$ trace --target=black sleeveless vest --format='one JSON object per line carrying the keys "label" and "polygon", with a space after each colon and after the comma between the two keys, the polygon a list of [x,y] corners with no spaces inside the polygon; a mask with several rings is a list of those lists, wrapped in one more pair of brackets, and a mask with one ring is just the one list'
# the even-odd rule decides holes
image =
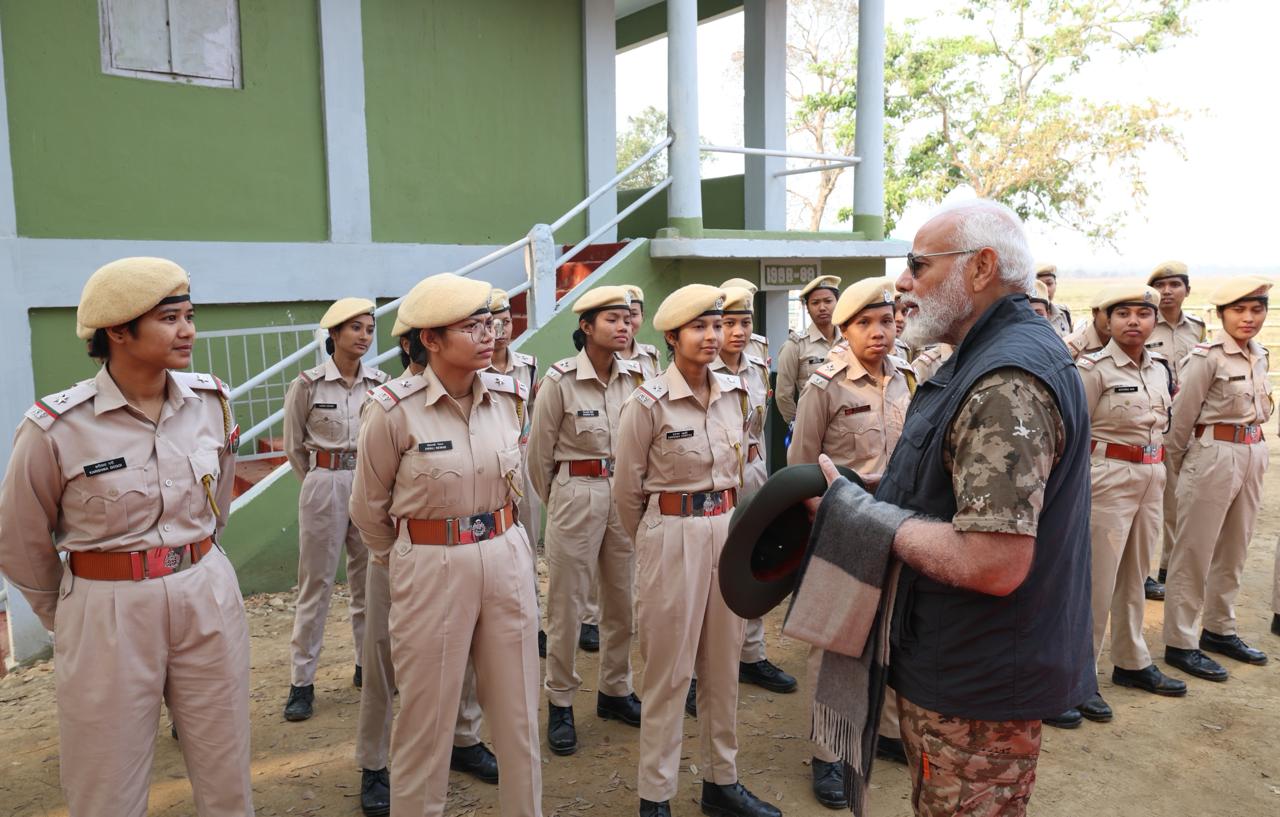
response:
{"label": "black sleeveless vest", "polygon": [[917,705],[950,716],[984,720],[1034,720],[1054,716],[1085,701],[1097,688],[1092,644],[1089,518],[1090,514],[1089,421],[1082,384],[1064,345],[1048,322],[1032,313],[1025,295],[1012,295],[998,301],[984,313],[935,376],[918,387],[876,498],[949,522],[957,511],[951,476],[941,456],[950,425],[975,381],[997,369],[1011,367],[1027,371],[1045,384],[1057,402],[1066,433],[1064,451],[1047,482],[1032,565],[1021,587],[1004,598],[944,585],[904,565],[894,612],[889,676],[894,689]]}

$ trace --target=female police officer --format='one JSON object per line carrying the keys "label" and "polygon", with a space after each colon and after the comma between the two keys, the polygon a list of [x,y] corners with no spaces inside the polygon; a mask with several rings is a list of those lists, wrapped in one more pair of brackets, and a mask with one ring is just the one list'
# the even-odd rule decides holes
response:
{"label": "female police officer", "polygon": [[351,593],[350,611],[356,658],[354,684],[362,686],[361,660],[365,621],[366,550],[348,514],[362,404],[369,389],[386,381],[386,374],[361,362],[374,337],[374,302],[361,298],[342,298],[330,306],[319,323],[329,334],[325,344],[330,358],[321,365],[301,372],[293,381],[285,397],[284,444],[289,463],[302,482],[298,509],[299,541],[297,602],[291,644],[291,682],[283,717],[291,721],[303,721],[312,716],[315,678],[339,557],[345,547],[347,574]]}
{"label": "female police officer", "polygon": [[745,420],[738,395],[742,387],[738,377],[710,371],[722,343],[723,290],[695,283],[676,290],[661,305],[653,320],[675,357],[665,372],[637,389],[623,407],[615,453],[618,462],[613,491],[624,530],[635,535],[638,630],[644,667],[641,696],[645,710],[640,733],[639,789],[641,815],[670,815],[669,801],[677,792],[684,697],[695,668],[698,674],[698,708],[705,766],[701,805],[708,814],[777,817],[781,812],[757,798],[738,782],[736,726],[738,662],[745,623],[728,609],[719,590],[717,564],[742,476],[746,441]]}
{"label": "female police officer", "polygon": [[475,662],[479,700],[490,724],[501,774],[499,793],[503,817],[541,815],[535,598],[528,538],[513,512],[523,477],[513,401],[528,396],[511,377],[483,371],[491,361],[493,342],[488,283],[443,273],[421,282],[418,299],[402,304],[398,319],[414,331],[411,356],[425,349],[428,363],[420,376],[392,380],[376,389],[362,425],[351,514],[369,549],[378,555],[390,552],[391,607],[389,617],[392,657],[402,705],[392,733],[392,753],[397,763],[390,798],[395,814],[441,815],[445,804],[456,717],[467,660]]}
{"label": "female police officer", "polygon": [[[78,334],[89,342],[90,355],[104,363],[94,378],[36,402],[19,426],[0,497],[0,570],[22,591],[45,626],[55,632],[55,677],[59,718],[61,780],[70,815],[145,815],[158,711],[163,697],[178,727],[198,816],[251,815],[248,702],[249,635],[236,577],[217,540],[230,505],[237,435],[220,381],[210,375],[175,372],[190,365],[195,331],[187,272],[171,261],[157,258],[125,258],[100,267],[85,284],[77,313]],[[65,568],[57,551],[70,553]]]}
{"label": "female police officer", "polygon": [[638,360],[622,360],[618,355],[631,341],[630,293],[621,287],[603,286],[588,291],[572,305],[580,320],[573,339],[579,355],[554,363],[541,383],[532,423],[528,456],[531,483],[546,504],[548,516],[545,538],[549,573],[546,681],[549,708],[547,736],[551,750],[558,755],[572,754],[578,746],[572,704],[582,680],[574,668],[580,621],[595,575],[599,578],[601,644],[597,714],[638,728],[642,709],[632,690],[630,659],[634,551],[630,535],[624,531],[610,497],[615,435],[622,404],[643,379]]}

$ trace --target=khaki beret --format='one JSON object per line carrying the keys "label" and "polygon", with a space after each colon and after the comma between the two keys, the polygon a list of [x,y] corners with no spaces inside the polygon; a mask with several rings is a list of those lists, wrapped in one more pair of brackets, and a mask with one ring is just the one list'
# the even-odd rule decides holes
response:
{"label": "khaki beret", "polygon": [[753,294],[751,290],[745,287],[735,286],[721,286],[725,296],[724,313],[751,314],[753,311]]}
{"label": "khaki beret", "polygon": [[1117,286],[1107,288],[1105,296],[1100,300],[1098,308],[1104,311],[1119,305],[1134,305],[1158,308],[1160,300],[1160,293],[1149,286]]}
{"label": "khaki beret", "polygon": [[150,257],[131,257],[117,260],[102,266],[91,275],[83,288],[77,311],[77,335],[84,340],[91,339],[95,331],[127,323],[145,314],[169,297],[189,295],[190,283],[188,272],[168,259]]}
{"label": "khaki beret", "polygon": [[376,307],[373,301],[364,298],[348,297],[340,299],[332,304],[320,320],[319,324],[322,329],[332,329],[359,315],[371,314]]}
{"label": "khaki beret", "polygon": [[1125,291],[1129,291],[1133,289],[1133,285],[1129,284],[1114,284],[1105,286],[1096,291],[1090,301],[1089,306],[1092,310],[1096,310],[1100,308],[1102,303],[1114,293]]}
{"label": "khaki beret", "polygon": [[1226,306],[1247,298],[1266,300],[1268,291],[1274,285],[1269,280],[1256,276],[1250,276],[1231,277],[1219,284],[1209,297],[1209,301],[1212,305],[1220,307]]}
{"label": "khaki beret", "polygon": [[488,305],[491,312],[495,312],[509,311],[511,308],[508,294],[505,290],[494,287],[491,292]]}
{"label": "khaki beret", "polygon": [[841,280],[838,276],[830,275],[822,275],[816,277],[806,285],[801,291],[801,299],[805,299],[813,291],[820,288],[829,288],[838,294]]}
{"label": "khaki beret", "polygon": [[719,288],[727,290],[731,287],[747,289],[753,297],[758,291],[758,287],[755,283],[743,278],[731,278],[721,284]]}
{"label": "khaki beret", "polygon": [[1035,272],[1036,277],[1038,278],[1043,275],[1051,275],[1057,278],[1057,269],[1056,265],[1049,263],[1042,263],[1037,266]]}
{"label": "khaki beret", "polygon": [[846,288],[837,301],[832,317],[833,323],[837,326],[842,326],[864,309],[879,306],[894,306],[895,283],[887,277],[878,277],[858,281]]}
{"label": "khaki beret", "polygon": [[643,304],[645,297],[643,290],[638,286],[631,284],[623,284],[622,287],[630,292],[632,301]]}
{"label": "khaki beret", "polygon": [[391,332],[392,337],[399,338],[410,331],[410,327],[404,325],[400,320],[398,314],[393,323],[393,326]]}
{"label": "khaki beret", "polygon": [[1147,280],[1148,285],[1153,285],[1156,281],[1173,277],[1180,277],[1185,279],[1189,279],[1188,269],[1187,265],[1179,261],[1173,260],[1163,262],[1154,269]]}
{"label": "khaki beret", "polygon": [[486,282],[449,273],[443,273],[426,278],[414,287],[401,304],[397,314],[397,322],[407,329],[419,329],[443,327],[463,320],[477,313],[489,311],[489,298],[492,286]]}
{"label": "khaki beret", "polygon": [[574,313],[581,314],[589,311],[610,308],[629,308],[633,298],[631,292],[626,286],[601,286],[590,290],[575,301],[572,308]]}
{"label": "khaki beret", "polygon": [[1048,287],[1042,282],[1037,279],[1034,283],[1033,292],[1029,294],[1029,300],[1044,303],[1047,307],[1050,303],[1048,292]]}
{"label": "khaki beret", "polygon": [[653,327],[660,332],[672,331],[706,313],[722,314],[725,300],[725,292],[719,288],[701,284],[690,284],[675,290],[661,303],[653,319]]}

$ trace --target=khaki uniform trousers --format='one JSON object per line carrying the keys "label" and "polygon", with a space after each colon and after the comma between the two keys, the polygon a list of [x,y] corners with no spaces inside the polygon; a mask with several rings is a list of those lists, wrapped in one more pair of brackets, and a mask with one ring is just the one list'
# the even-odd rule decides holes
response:
{"label": "khaki uniform trousers", "polygon": [[368,554],[358,531],[350,520],[348,511],[354,474],[351,470],[317,469],[308,472],[302,484],[299,502],[299,536],[298,593],[291,645],[292,660],[291,685],[302,686],[314,683],[340,554],[345,546],[347,557],[347,576],[351,595],[350,610],[356,658],[361,659],[365,625],[365,595]]}
{"label": "khaki uniform trousers", "polygon": [[144,581],[90,581],[64,573],[55,619],[55,676],[60,733],[60,769],[62,786],[71,817],[142,817],[147,814],[150,774],[156,740],[156,716],[163,698],[176,724],[194,798],[195,813],[201,817],[243,817],[254,813],[250,780],[249,677],[250,640],[242,600],[233,568],[221,550],[215,547],[198,564],[178,574]]}
{"label": "khaki uniform trousers", "polygon": [[1166,480],[1163,495],[1163,524],[1162,549],[1159,567],[1167,571],[1176,536],[1177,514],[1177,488],[1178,476],[1170,461],[1166,460],[1165,464],[1166,472]]}
{"label": "khaki uniform trousers", "polygon": [[1239,589],[1249,543],[1254,530],[1268,458],[1266,443],[1244,444],[1193,438],[1180,469],[1177,491],[1178,527],[1166,585],[1164,639],[1167,646],[1184,649],[1198,649],[1199,632],[1195,621],[1202,615],[1203,629],[1222,635],[1237,634],[1234,601]]}
{"label": "khaki uniform trousers", "polygon": [[601,599],[599,691],[607,696],[626,696],[632,692],[630,650],[632,631],[632,591],[634,576],[634,547],[619,521],[611,493],[611,479],[568,476],[566,466],[561,466],[550,487],[545,545],[549,576],[547,607],[547,648],[545,686],[550,704],[569,708],[582,682],[575,661],[583,611],[596,575]]}
{"label": "khaki uniform trousers", "polygon": [[[391,655],[388,621],[390,606],[390,584],[388,567],[371,558],[367,572],[366,607],[366,628],[362,658],[363,676],[356,739],[356,760],[361,769],[377,770],[387,767],[393,716],[393,701],[396,685]],[[471,747],[481,742],[480,733],[482,714],[476,694],[474,667],[469,661],[463,683],[454,736],[454,747]]]}
{"label": "khaki uniform trousers", "polygon": [[1273,595],[1272,610],[1276,615],[1280,615],[1280,538],[1278,538],[1276,548],[1275,564],[1273,572]]}
{"label": "khaki uniform trousers", "polygon": [[488,721],[501,774],[499,801],[502,817],[541,817],[542,790],[538,714],[537,610],[530,575],[532,569],[526,532],[518,525],[493,539],[478,543],[452,546],[413,545],[401,537],[391,551],[389,571],[392,602],[389,617],[392,659],[402,707],[392,729],[391,752],[396,764],[391,777],[393,817],[441,817],[446,803],[453,736],[468,660],[474,663],[479,701]]}
{"label": "khaki uniform trousers", "polygon": [[1141,670],[1153,664],[1142,631],[1145,606],[1144,580],[1149,574],[1151,560],[1160,537],[1163,516],[1162,505],[1166,475],[1164,465],[1132,463],[1102,458],[1095,452],[1091,470],[1092,508],[1090,520],[1093,638],[1095,661],[1099,659],[1109,616],[1111,623],[1111,659],[1114,666],[1129,670]]}
{"label": "khaki uniform trousers", "polygon": [[730,516],[698,517],[663,516],[658,512],[656,496],[651,498],[636,534],[637,601],[641,655],[645,665],[639,695],[645,705],[640,732],[638,795],[652,801],[668,801],[677,794],[685,698],[695,669],[698,677],[697,705],[705,781],[724,786],[738,781],[736,714],[738,691],[738,664],[745,623],[728,608],[719,590],[718,561],[727,535]]}

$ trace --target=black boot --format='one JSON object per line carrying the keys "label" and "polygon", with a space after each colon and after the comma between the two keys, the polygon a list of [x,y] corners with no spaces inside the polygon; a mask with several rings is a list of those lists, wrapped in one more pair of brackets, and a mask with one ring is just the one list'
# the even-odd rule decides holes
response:
{"label": "black boot", "polygon": [[361,795],[360,796],[362,810],[366,817],[387,817],[390,813],[390,798],[389,771],[385,768],[377,770],[362,769]]}
{"label": "black boot", "polygon": [[1090,698],[1077,707],[1082,717],[1091,721],[1101,723],[1110,722],[1113,718],[1113,710],[1105,701],[1099,693],[1094,693]]}
{"label": "black boot", "polygon": [[781,817],[781,810],[759,799],[738,782],[728,785],[718,785],[704,781],[700,803],[703,813],[715,817]]}
{"label": "black boot", "polygon": [[1144,594],[1146,599],[1150,600],[1163,601],[1165,598],[1165,585],[1148,576],[1144,581]]}
{"label": "black boot", "polygon": [[1229,676],[1228,671],[1214,660],[1205,655],[1198,649],[1186,649],[1170,647],[1166,647],[1165,658],[1166,663],[1191,675],[1206,680],[1218,682],[1225,682]]}
{"label": "black boot", "polygon": [[549,703],[548,727],[547,734],[549,746],[554,754],[561,756],[572,755],[578,748],[572,707],[561,707]]}
{"label": "black boot", "polygon": [[468,747],[453,747],[450,765],[451,770],[468,774],[486,783],[495,784],[499,783],[499,772],[496,758],[484,743],[479,743]]}
{"label": "black boot", "polygon": [[1268,659],[1266,654],[1262,651],[1251,647],[1236,634],[1226,635],[1219,635],[1203,629],[1199,641],[1200,651],[1214,652],[1244,663],[1255,665],[1265,665]]}
{"label": "black boot", "polygon": [[353,684],[357,689],[362,688],[362,668],[360,664],[356,664],[355,667],[353,677]]}
{"label": "black boot", "polygon": [[1153,663],[1142,670],[1130,670],[1117,667],[1113,668],[1112,680],[1115,685],[1120,686],[1141,689],[1159,695],[1171,697],[1185,696],[1187,690],[1186,683],[1180,680],[1171,678],[1160,671]]}
{"label": "black boot", "polygon": [[538,632],[538,653],[540,658],[546,658],[547,642],[546,632],[540,629]]}
{"label": "black boot", "polygon": [[1270,629],[1273,634],[1280,636],[1280,612],[1273,615]]}
{"label": "black boot", "polygon": [[579,647],[584,651],[591,653],[595,653],[599,651],[600,642],[598,625],[583,623],[580,628],[579,642]]}
{"label": "black boot", "polygon": [[697,719],[697,703],[696,692],[697,678],[692,678],[686,697],[685,708],[686,714],[693,718]]}
{"label": "black boot", "polygon": [[876,757],[903,765],[908,765],[904,745],[901,739],[878,735],[877,740]]}
{"label": "black boot", "polygon": [[671,817],[671,813],[669,801],[662,801],[658,802],[646,800],[641,797],[639,811],[639,817]]}
{"label": "black boot", "polygon": [[171,723],[171,728],[170,733],[173,740],[178,740],[179,737],[177,728],[175,723]]}
{"label": "black boot", "polygon": [[597,716],[607,720],[617,720],[634,727],[639,727],[641,722],[641,703],[637,696],[633,693],[623,696],[612,696],[602,693],[598,693],[597,704]]}
{"label": "black boot", "polygon": [[1162,585],[1167,583],[1167,568],[1159,568],[1157,576],[1157,581]]}
{"label": "black boot", "polygon": [[844,782],[843,767],[841,762],[824,762],[815,757],[811,759],[812,781],[812,788],[814,796],[821,805],[831,809],[843,809],[848,808],[848,802],[844,792]]}
{"label": "black boot", "polygon": [[740,683],[746,683],[755,685],[776,693],[791,693],[796,691],[798,685],[796,679],[766,659],[756,662],[740,662],[739,677]]}
{"label": "black boot", "polygon": [[1077,708],[1070,708],[1060,715],[1050,718],[1043,719],[1043,724],[1062,729],[1074,729],[1080,726],[1083,720],[1083,716]]}
{"label": "black boot", "polygon": [[310,718],[313,714],[314,688],[313,683],[303,686],[291,686],[284,712],[285,719],[289,721],[302,721]]}

